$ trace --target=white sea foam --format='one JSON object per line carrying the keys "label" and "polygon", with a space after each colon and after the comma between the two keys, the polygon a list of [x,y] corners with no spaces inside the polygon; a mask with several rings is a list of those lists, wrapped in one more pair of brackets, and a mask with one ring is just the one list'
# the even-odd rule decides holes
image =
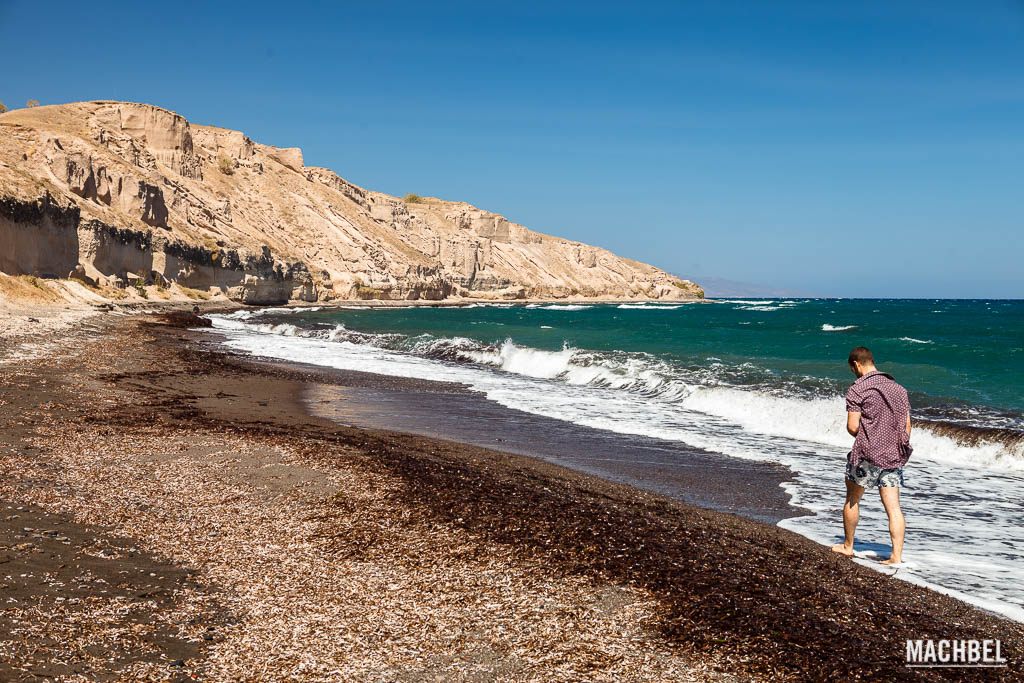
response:
{"label": "white sea foam", "polygon": [[923,344],[932,344],[933,342],[929,340],[922,340],[909,337],[901,337],[900,340],[905,341],[912,343]]}
{"label": "white sea foam", "polygon": [[264,315],[286,313],[301,313],[321,311],[324,307],[317,306],[315,307],[278,307],[251,309],[241,309],[230,314],[224,314],[218,317],[240,320],[250,320]]}
{"label": "white sea foam", "polygon": [[228,314],[220,314],[216,316],[217,319],[226,320],[247,320],[252,318],[259,314],[259,310],[253,310],[241,309]]}
{"label": "white sea foam", "polygon": [[822,325],[821,330],[824,331],[846,331],[858,328],[856,325],[836,326],[827,323]]}
{"label": "white sea foam", "polygon": [[464,356],[477,362],[497,366],[508,372],[536,378],[554,378],[566,372],[575,350],[568,347],[559,352],[553,352],[518,346],[507,340],[497,351],[465,350]]}
{"label": "white sea foam", "polygon": [[621,309],[644,310],[674,310],[682,307],[684,304],[669,305],[657,304],[620,304],[617,308]]}
{"label": "white sea foam", "polygon": [[286,323],[278,324],[254,324],[249,327],[254,330],[265,334],[289,336],[301,336],[301,330],[294,325]]}
{"label": "white sea foam", "polygon": [[[845,400],[841,397],[814,399],[775,396],[763,392],[724,386],[696,387],[682,402],[684,408],[724,418],[741,426],[745,431],[849,449],[852,441],[846,431]],[[952,466],[980,468],[1024,474],[1024,446],[982,440],[975,446],[964,446],[951,437],[936,434],[926,427],[913,429],[912,444],[915,449],[915,460],[923,458]]]}
{"label": "white sea foam", "polygon": [[593,308],[592,305],[559,304],[553,304],[551,305],[545,305],[539,307],[545,310],[574,311],[583,310]]}
{"label": "white sea foam", "polygon": [[[271,325],[229,316],[210,316],[230,347],[264,356],[384,374],[464,382],[504,406],[590,427],[675,441],[741,458],[778,462],[792,469],[796,479],[782,484],[795,503],[813,513],[779,524],[822,543],[836,543],[841,530],[836,510],[841,504],[842,467],[852,440],[845,432],[845,413],[842,396],[814,399],[722,384],[718,374],[728,367],[717,362],[700,373],[685,371],[646,354],[598,353],[566,346],[559,350],[545,350],[518,345],[511,340],[492,346],[469,338],[368,334],[344,328],[302,330],[289,324]],[[1024,612],[1024,532],[1019,491],[1024,485],[1024,456],[1020,446],[985,440],[967,446],[918,426],[911,437],[915,451],[907,471],[908,487],[902,492],[904,507],[913,520],[913,538],[905,551],[906,564],[896,577],[940,587],[988,610],[1019,620]],[[876,542],[858,547],[860,555],[887,554],[888,537],[884,512],[875,497],[865,497],[858,538]]]}
{"label": "white sea foam", "polygon": [[733,299],[728,299],[724,300],[712,300],[716,303],[722,303],[737,304],[733,310],[741,310],[765,312],[770,311],[774,311],[796,307],[800,302],[792,300],[786,300],[777,302],[774,300],[755,300]]}
{"label": "white sea foam", "polygon": [[421,304],[393,304],[395,303],[382,304],[380,300],[366,299],[364,304],[343,304],[320,307],[323,309],[330,310],[339,309],[369,311],[394,310],[406,310],[426,307]]}
{"label": "white sea foam", "polygon": [[[749,432],[789,438],[836,447],[849,446],[849,437],[845,430],[845,410],[842,396],[814,399],[794,396],[781,396],[720,383],[713,374],[684,377],[671,367],[645,354],[612,356],[580,350],[569,346],[553,351],[517,345],[509,338],[496,348],[464,337],[438,338],[425,334],[404,345],[398,343],[410,339],[400,334],[372,334],[353,331],[338,323],[326,336],[321,330],[302,330],[288,323],[264,324],[236,320],[229,316],[213,316],[217,327],[281,336],[303,336],[372,345],[395,350],[469,361],[496,367],[506,372],[532,378],[559,379],[571,384],[627,389],[648,396],[678,401],[686,409],[727,419]],[[962,465],[976,465],[1006,471],[1024,471],[1024,455],[1020,445],[1010,446],[998,441],[981,441],[974,447],[965,447],[949,437],[932,433],[927,427],[914,430],[914,444],[921,440],[931,459]]]}

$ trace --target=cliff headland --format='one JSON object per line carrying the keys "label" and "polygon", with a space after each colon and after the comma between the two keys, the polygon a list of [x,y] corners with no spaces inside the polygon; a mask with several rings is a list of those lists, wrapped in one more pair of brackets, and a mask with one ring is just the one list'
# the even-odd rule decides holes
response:
{"label": "cliff headland", "polygon": [[[56,293],[73,300],[224,297],[244,305],[351,300],[565,299],[570,298],[641,299],[701,298],[704,292],[694,283],[594,246],[537,233],[500,216],[465,203],[408,195],[403,199],[357,187],[329,169],[305,166],[301,149],[260,145],[241,132],[193,124],[174,112],[145,104],[99,101],[13,110],[0,117],[0,273],[30,279],[28,284],[53,290],[58,279],[75,281]],[[9,294],[20,285],[8,282]]]}

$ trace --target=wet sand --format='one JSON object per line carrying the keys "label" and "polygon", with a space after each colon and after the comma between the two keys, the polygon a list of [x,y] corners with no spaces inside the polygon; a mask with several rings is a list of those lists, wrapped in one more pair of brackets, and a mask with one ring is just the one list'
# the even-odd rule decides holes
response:
{"label": "wet sand", "polygon": [[[21,681],[71,671],[88,680],[530,680],[1009,680],[1020,673],[1024,628],[957,601],[862,568],[789,531],[533,458],[399,431],[346,427],[309,412],[312,395],[344,395],[349,405],[382,390],[449,408],[480,410],[460,388],[418,385],[262,363],[210,350],[200,334],[184,329],[195,320],[111,318],[63,338],[61,348],[48,356],[0,365],[0,497],[5,523],[0,562],[32,570],[0,573],[8,601],[0,615],[0,676]],[[906,669],[906,638],[1001,639],[1009,670]],[[672,484],[685,496],[726,499],[697,471]],[[73,583],[91,586],[70,606]],[[732,503],[755,507],[743,492]]]}
{"label": "wet sand", "polygon": [[[582,426],[501,406],[473,392],[448,392],[441,400],[436,388],[428,386],[402,386],[402,382],[393,382],[391,388],[366,387],[352,381],[344,371],[334,371],[340,385],[312,385],[303,396],[314,415],[349,425],[374,429],[390,429],[534,457],[550,463],[644,489],[713,510],[731,512],[771,524],[802,513],[790,505],[780,483],[791,479],[791,473],[784,467],[774,464],[746,461],[663,440],[634,435],[624,435]],[[437,409],[443,399],[443,409]]]}

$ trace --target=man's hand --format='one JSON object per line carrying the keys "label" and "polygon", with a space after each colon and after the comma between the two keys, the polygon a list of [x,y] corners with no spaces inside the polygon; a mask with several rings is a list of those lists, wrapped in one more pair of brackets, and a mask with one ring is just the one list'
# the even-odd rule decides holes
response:
{"label": "man's hand", "polygon": [[848,412],[847,430],[850,435],[856,437],[858,432],[862,413],[860,412]]}

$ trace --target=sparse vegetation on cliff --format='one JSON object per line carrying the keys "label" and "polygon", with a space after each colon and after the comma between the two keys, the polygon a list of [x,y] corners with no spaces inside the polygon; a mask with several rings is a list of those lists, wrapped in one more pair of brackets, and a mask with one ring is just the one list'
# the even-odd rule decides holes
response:
{"label": "sparse vegetation on cliff", "polygon": [[226,156],[220,156],[218,159],[218,167],[221,173],[228,175],[233,175],[234,171],[234,164],[233,160]]}
{"label": "sparse vegetation on cliff", "polygon": [[190,299],[197,300],[210,300],[210,295],[205,292],[188,287],[179,284],[179,288],[184,295]]}
{"label": "sparse vegetation on cliff", "polygon": [[28,99],[26,102],[26,106],[27,108],[31,108],[39,106],[39,102],[37,100],[33,99]]}
{"label": "sparse vegetation on cliff", "polygon": [[384,290],[377,288],[367,286],[359,285],[356,289],[358,297],[362,299],[378,299],[383,298]]}
{"label": "sparse vegetation on cliff", "polygon": [[407,193],[403,198],[404,203],[421,203],[424,201],[420,195],[413,193]]}
{"label": "sparse vegetation on cliff", "polygon": [[140,271],[138,274],[129,274],[128,277],[129,282],[136,290],[139,295],[144,299],[148,299],[148,294],[145,288],[146,279],[144,273]]}
{"label": "sparse vegetation on cliff", "polygon": [[47,302],[51,303],[60,300],[58,296],[38,279],[33,276],[20,275],[16,276],[0,273],[0,301],[14,301]]}
{"label": "sparse vegetation on cliff", "polygon": [[2,103],[4,102],[0,102],[0,114],[4,113],[8,111],[7,107]]}
{"label": "sparse vegetation on cliff", "polygon": [[685,282],[680,280],[676,280],[671,283],[676,287],[685,291],[696,290],[694,294],[697,298],[702,299],[704,298],[704,292],[702,288],[692,283]]}

